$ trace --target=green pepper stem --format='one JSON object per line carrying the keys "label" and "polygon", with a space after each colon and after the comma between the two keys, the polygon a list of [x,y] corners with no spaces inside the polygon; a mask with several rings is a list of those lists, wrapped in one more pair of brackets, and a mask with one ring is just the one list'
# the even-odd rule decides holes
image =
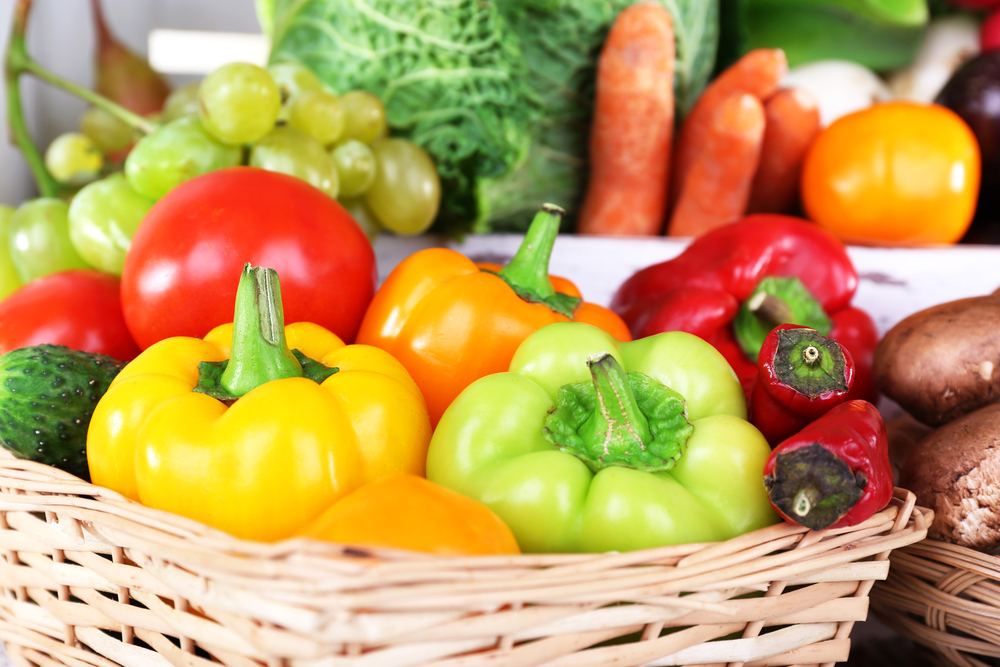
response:
{"label": "green pepper stem", "polygon": [[782,324],[794,322],[795,314],[790,305],[784,299],[762,290],[748,300],[747,307],[750,312],[777,326]]}
{"label": "green pepper stem", "polygon": [[556,292],[552,285],[548,273],[550,258],[565,212],[561,207],[551,204],[544,204],[533,220],[518,251],[510,262],[497,273],[519,296],[529,302],[545,304],[553,310],[571,318],[580,299]]}
{"label": "green pepper stem", "polygon": [[765,338],[772,329],[781,324],[797,324],[815,329],[826,336],[833,327],[820,302],[797,277],[766,276],[762,278],[749,297],[741,306],[733,322],[733,330],[737,343],[750,359],[756,361]]}
{"label": "green pepper stem", "polygon": [[624,370],[615,358],[608,353],[596,359],[587,361],[596,394],[596,405],[594,414],[585,429],[581,429],[581,435],[591,435],[593,441],[599,441],[605,457],[613,451],[645,450],[645,445],[652,439],[646,417],[641,412]]}
{"label": "green pepper stem", "polygon": [[303,376],[302,366],[287,346],[284,331],[283,309],[278,275],[273,268],[253,267],[248,263],[241,274],[236,299],[231,357],[220,380],[221,386],[234,396],[241,396],[264,383],[277,379]]}
{"label": "green pepper stem", "polygon": [[595,473],[604,468],[616,466],[654,472],[672,469],[683,453],[685,445],[694,429],[686,417],[686,403],[681,395],[642,373],[625,371],[613,356],[605,354],[587,362],[592,381],[565,385],[559,389],[555,408],[546,419],[542,435],[558,448],[579,458]]}

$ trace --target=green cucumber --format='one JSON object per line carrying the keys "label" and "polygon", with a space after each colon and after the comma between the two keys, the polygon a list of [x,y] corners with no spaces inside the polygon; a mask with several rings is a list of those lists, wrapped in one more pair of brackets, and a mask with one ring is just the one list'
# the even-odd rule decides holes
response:
{"label": "green cucumber", "polygon": [[56,345],[40,345],[14,350],[0,356],[0,444],[17,457],[51,465],[89,481],[86,447],[87,430],[95,407],[125,363],[107,356],[79,351]]}

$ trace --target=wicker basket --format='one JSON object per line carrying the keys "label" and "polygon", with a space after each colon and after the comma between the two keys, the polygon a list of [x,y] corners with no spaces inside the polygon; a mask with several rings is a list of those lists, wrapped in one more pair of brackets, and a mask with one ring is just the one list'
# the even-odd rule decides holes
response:
{"label": "wicker basket", "polygon": [[98,667],[210,666],[372,667],[427,664],[452,667],[515,665],[574,666],[708,664],[754,665],[831,664],[847,658],[852,625],[866,618],[869,588],[888,574],[888,552],[924,538],[929,513],[914,506],[914,495],[899,489],[891,505],[860,526],[816,533],[782,523],[723,543],[685,545],[618,554],[533,555],[450,559],[297,540],[271,545],[241,541],[186,519],[145,507],[47,466],[0,457],[0,569],[5,594],[0,602],[0,635],[15,665]]}
{"label": "wicker basket", "polygon": [[893,553],[891,577],[877,585],[872,593],[872,610],[888,625],[939,654],[945,663],[962,667],[983,667],[1000,664],[1000,601],[1000,558],[964,547],[935,540],[927,540]]}

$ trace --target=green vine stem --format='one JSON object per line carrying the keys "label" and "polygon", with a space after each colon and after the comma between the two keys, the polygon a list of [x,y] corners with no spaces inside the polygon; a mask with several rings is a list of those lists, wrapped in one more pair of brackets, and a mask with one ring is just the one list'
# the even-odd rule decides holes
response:
{"label": "green vine stem", "polygon": [[57,197],[66,189],[50,175],[44,163],[44,159],[32,141],[24,120],[19,82],[23,67],[23,62],[27,57],[25,43],[25,31],[32,0],[18,0],[14,13],[12,28],[5,59],[5,77],[7,104],[7,113],[10,137],[23,154],[36,181],[42,197]]}
{"label": "green vine stem", "polygon": [[9,130],[12,140],[22,152],[37,183],[41,197],[57,197],[68,189],[56,181],[46,169],[42,155],[32,141],[24,119],[19,77],[27,73],[103,109],[144,134],[148,134],[156,129],[157,124],[92,91],[63,78],[47,70],[27,53],[25,38],[27,23],[33,0],[19,0],[15,7],[11,33],[5,57],[5,79]]}

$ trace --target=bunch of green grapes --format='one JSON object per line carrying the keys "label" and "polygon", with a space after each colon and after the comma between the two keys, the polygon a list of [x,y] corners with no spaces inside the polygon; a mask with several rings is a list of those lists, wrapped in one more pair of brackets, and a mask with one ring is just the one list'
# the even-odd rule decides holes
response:
{"label": "bunch of green grapes", "polygon": [[175,90],[165,103],[162,128],[139,141],[125,162],[125,177],[137,193],[155,200],[191,176],[238,163],[296,176],[342,202],[372,238],[382,227],[401,234],[419,234],[427,229],[436,215],[440,199],[440,180],[433,162],[427,153],[408,140],[388,137],[385,108],[375,94],[353,90],[339,96],[325,88],[309,69],[294,63],[275,64],[266,69],[242,62],[223,66],[198,82]]}

